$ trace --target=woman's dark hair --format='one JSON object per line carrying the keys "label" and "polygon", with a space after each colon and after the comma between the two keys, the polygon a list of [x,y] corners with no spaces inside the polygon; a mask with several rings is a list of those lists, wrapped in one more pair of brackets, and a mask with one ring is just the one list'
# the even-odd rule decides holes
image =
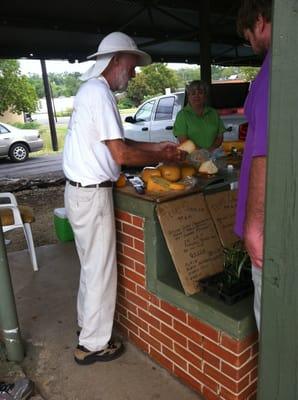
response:
{"label": "woman's dark hair", "polygon": [[253,32],[257,19],[260,14],[267,22],[271,22],[272,4],[272,0],[243,0],[238,12],[237,23],[237,30],[239,35],[243,37],[243,32],[248,29]]}
{"label": "woman's dark hair", "polygon": [[207,96],[209,91],[209,86],[205,81],[200,80],[196,80],[189,82],[186,86],[186,90],[187,96],[191,90],[196,89],[202,89],[204,92],[205,96]]}

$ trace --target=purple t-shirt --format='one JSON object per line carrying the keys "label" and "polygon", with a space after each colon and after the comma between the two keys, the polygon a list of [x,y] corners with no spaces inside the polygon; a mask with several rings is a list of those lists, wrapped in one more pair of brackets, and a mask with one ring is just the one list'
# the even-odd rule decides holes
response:
{"label": "purple t-shirt", "polygon": [[236,221],[234,229],[236,234],[242,239],[246,214],[246,207],[248,191],[250,168],[253,157],[267,155],[267,140],[268,118],[269,86],[270,63],[271,57],[268,51],[261,68],[256,78],[252,84],[244,106],[244,112],[248,121],[248,129],[242,163],[241,167],[239,184],[236,217]]}

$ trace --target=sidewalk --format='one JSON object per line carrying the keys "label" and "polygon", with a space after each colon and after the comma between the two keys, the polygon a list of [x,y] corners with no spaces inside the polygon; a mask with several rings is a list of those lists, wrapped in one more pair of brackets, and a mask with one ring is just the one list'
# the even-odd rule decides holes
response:
{"label": "sidewalk", "polygon": [[78,366],[73,360],[73,350],[77,343],[76,330],[76,296],[79,272],[79,264],[73,243],[62,244],[37,247],[37,254],[40,270],[34,273],[26,250],[9,254],[9,260],[22,335],[26,343],[26,357],[21,367],[27,377],[34,381],[38,392],[45,400],[165,400],[169,399],[190,400],[198,400],[199,396],[175,379],[132,345],[126,342],[126,352],[122,357],[109,363],[98,363],[91,366]]}

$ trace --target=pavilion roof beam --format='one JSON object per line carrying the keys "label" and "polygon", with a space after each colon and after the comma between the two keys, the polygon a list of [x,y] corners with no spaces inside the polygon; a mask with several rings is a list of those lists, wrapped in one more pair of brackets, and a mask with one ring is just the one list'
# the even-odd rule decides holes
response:
{"label": "pavilion roof beam", "polygon": [[120,26],[115,30],[122,32],[120,31],[125,31],[126,27],[132,24],[131,23],[135,21],[142,13],[146,11],[147,7],[143,6],[142,8],[132,15],[126,23]]}

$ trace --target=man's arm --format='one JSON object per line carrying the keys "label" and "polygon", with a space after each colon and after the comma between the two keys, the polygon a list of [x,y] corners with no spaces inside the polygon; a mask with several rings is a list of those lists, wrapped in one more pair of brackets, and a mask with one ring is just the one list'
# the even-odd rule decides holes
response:
{"label": "man's arm", "polygon": [[111,153],[113,158],[117,164],[121,165],[134,166],[140,166],[147,165],[153,163],[157,163],[161,161],[166,161],[179,162],[185,160],[187,153],[178,149],[177,144],[170,142],[164,142],[152,144],[149,146],[144,142],[144,148],[140,148],[140,144],[135,146],[131,144],[126,144],[122,139],[117,139],[115,140],[110,140],[106,141],[106,145],[107,145]]}
{"label": "man's arm", "polygon": [[132,148],[147,151],[161,151],[166,146],[172,146],[176,148],[177,146],[177,144],[173,142],[165,141],[156,143],[154,142],[144,142],[136,141],[128,139],[125,139],[125,144],[132,147]]}
{"label": "man's arm", "polygon": [[245,225],[244,226],[244,239],[246,248],[250,256],[253,266],[262,267],[263,263],[263,248],[264,226],[264,210],[265,196],[266,174],[266,157],[254,157],[252,161],[250,173],[247,204]]}

